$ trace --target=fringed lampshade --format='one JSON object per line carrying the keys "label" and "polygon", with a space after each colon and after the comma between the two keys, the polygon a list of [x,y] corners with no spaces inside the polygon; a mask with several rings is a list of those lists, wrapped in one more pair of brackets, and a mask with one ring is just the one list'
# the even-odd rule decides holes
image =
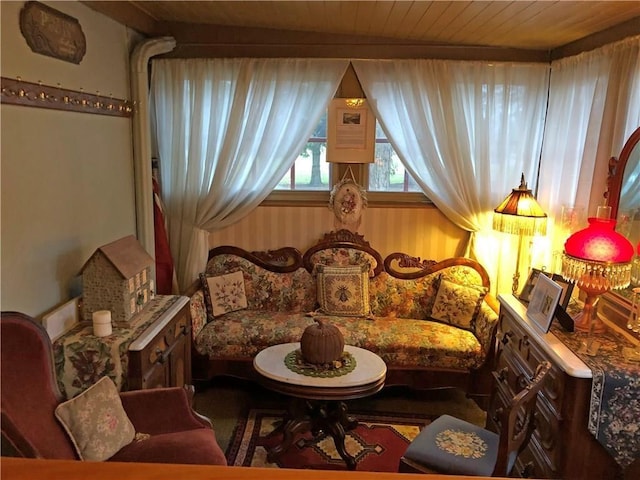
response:
{"label": "fringed lampshade", "polygon": [[631,274],[631,261],[634,254],[634,247],[624,236],[615,231],[616,221],[608,218],[600,218],[595,217],[587,219],[590,226],[571,235],[565,243],[562,265],[562,274],[564,278],[575,283],[587,295],[583,311],[573,320],[576,330],[600,333],[605,330],[605,326],[600,319],[596,317],[592,325],[593,304],[600,295],[612,289],[626,288],[630,284]]}
{"label": "fringed lampshade", "polygon": [[522,241],[524,236],[542,236],[546,235],[547,222],[547,216],[537,202],[530,189],[528,189],[525,181],[524,174],[522,174],[520,186],[512,191],[494,211],[493,222],[493,229],[501,232],[518,235],[519,238],[516,269],[513,279],[512,292],[514,295],[517,293],[519,281],[519,271]]}

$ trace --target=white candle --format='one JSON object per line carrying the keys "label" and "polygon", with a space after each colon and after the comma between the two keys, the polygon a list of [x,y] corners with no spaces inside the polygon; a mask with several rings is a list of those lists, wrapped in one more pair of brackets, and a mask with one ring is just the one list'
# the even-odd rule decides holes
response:
{"label": "white candle", "polygon": [[111,335],[112,331],[111,316],[111,312],[107,310],[99,310],[94,312],[92,316],[93,322],[93,331],[95,336],[102,337],[106,336]]}

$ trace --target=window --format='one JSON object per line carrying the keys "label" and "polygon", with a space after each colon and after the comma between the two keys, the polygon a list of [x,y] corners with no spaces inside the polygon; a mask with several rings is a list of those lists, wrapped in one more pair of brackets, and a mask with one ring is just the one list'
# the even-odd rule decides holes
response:
{"label": "window", "polygon": [[[327,115],[325,112],[304,149],[297,158],[294,165],[278,184],[276,188],[265,200],[264,205],[285,205],[289,204],[324,205],[328,202],[328,194],[340,177],[338,164],[331,164],[326,161],[327,133]],[[376,120],[376,133],[375,162],[370,164],[351,164],[352,170],[361,185],[368,185],[368,195],[369,204],[388,205],[420,206],[430,202],[424,195],[415,181],[405,169],[378,122]]]}
{"label": "window", "polygon": [[295,191],[303,190],[320,191],[327,191],[331,189],[331,171],[330,164],[326,162],[327,128],[327,114],[325,112],[304,149],[297,158],[293,166],[290,170],[277,185],[276,190]]}
{"label": "window", "polygon": [[369,173],[368,190],[374,192],[421,192],[420,188],[410,174],[405,168],[386,136],[379,123],[376,121],[376,135],[375,158],[374,163],[369,165]]}

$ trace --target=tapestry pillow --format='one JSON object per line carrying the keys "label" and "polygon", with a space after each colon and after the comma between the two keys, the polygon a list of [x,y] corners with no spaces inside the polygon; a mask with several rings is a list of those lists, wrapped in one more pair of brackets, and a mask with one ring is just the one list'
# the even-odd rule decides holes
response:
{"label": "tapestry pillow", "polygon": [[322,265],[317,265],[317,296],[321,311],[328,315],[353,316],[366,316],[370,313],[369,304],[369,268],[367,263],[359,266],[333,267]]}
{"label": "tapestry pillow", "polygon": [[69,436],[81,460],[96,461],[105,461],[134,440],[135,430],[122,405],[116,386],[110,378],[105,376],[93,385],[72,399],[58,405],[55,410],[55,416],[59,420]]}
{"label": "tapestry pillow", "polygon": [[447,280],[440,278],[438,282],[439,284],[436,296],[432,310],[431,318],[468,330],[475,330],[475,319],[480,309],[483,299],[487,293],[487,289],[483,287],[476,287],[460,285]]}
{"label": "tapestry pillow", "polygon": [[232,273],[216,276],[208,276],[205,274],[200,274],[204,293],[206,307],[209,320],[226,313],[247,308],[247,302],[245,290],[244,279],[242,271],[237,271]]}

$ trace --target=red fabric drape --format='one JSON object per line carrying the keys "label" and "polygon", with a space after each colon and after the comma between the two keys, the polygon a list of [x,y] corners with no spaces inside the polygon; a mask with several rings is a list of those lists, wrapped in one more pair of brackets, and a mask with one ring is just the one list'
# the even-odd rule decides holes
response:
{"label": "red fabric drape", "polygon": [[173,293],[173,287],[174,265],[169,246],[168,238],[165,227],[164,215],[159,196],[159,185],[154,177],[153,182],[154,206],[154,222],[155,244],[156,280],[156,293],[162,295],[168,295]]}

